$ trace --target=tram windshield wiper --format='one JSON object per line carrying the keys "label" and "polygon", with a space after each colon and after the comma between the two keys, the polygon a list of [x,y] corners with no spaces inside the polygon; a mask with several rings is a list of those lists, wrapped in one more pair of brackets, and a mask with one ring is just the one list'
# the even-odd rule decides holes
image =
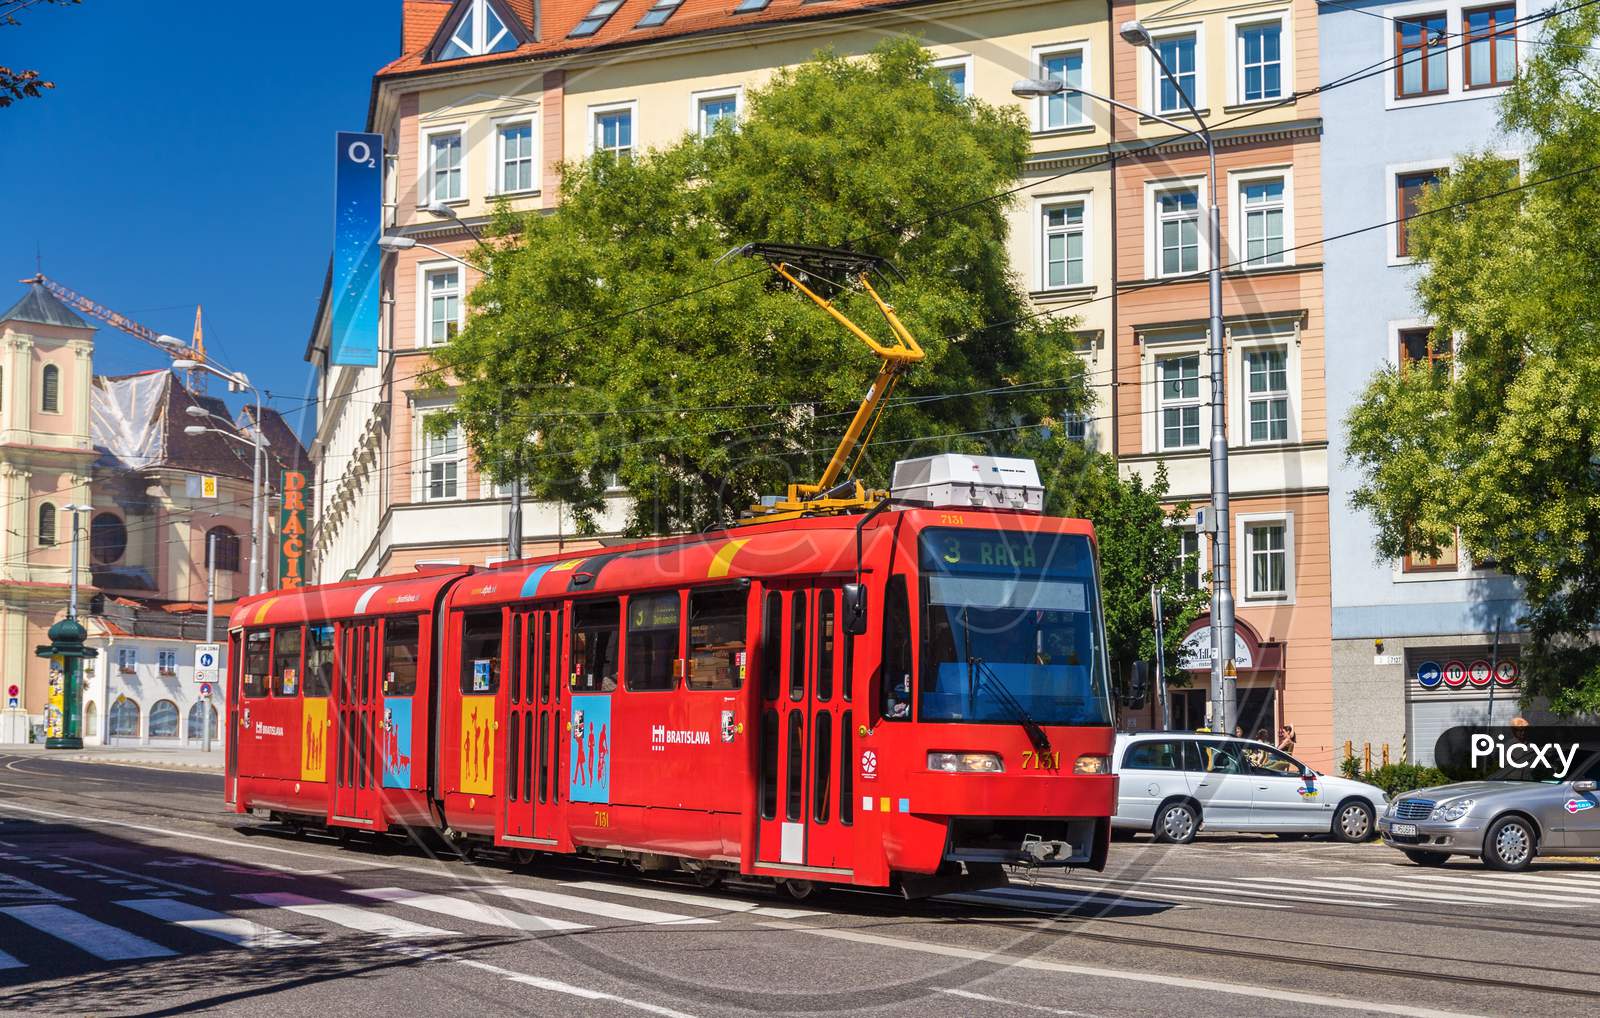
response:
{"label": "tram windshield wiper", "polygon": [[1041,753],[1047,752],[1052,748],[1047,734],[989,665],[980,657],[968,656],[969,682],[973,691],[985,690],[1013,714],[1014,718],[1023,728],[1035,748]]}

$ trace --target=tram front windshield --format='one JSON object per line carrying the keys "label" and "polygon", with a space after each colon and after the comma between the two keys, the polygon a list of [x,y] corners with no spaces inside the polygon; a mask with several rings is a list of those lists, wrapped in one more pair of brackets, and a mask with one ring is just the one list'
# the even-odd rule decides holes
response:
{"label": "tram front windshield", "polygon": [[920,543],[925,619],[919,695],[921,720],[1050,725],[1101,726],[1112,724],[1100,636],[1100,608],[1091,544],[1084,535],[942,529],[924,531]]}

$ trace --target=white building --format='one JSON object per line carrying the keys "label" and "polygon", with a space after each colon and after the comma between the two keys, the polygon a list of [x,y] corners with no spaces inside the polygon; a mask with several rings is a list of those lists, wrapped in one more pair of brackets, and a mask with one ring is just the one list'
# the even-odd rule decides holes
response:
{"label": "white building", "polygon": [[[89,633],[86,645],[98,653],[86,663],[84,680],[83,740],[86,745],[200,748],[203,744],[205,707],[195,669],[196,647],[204,641],[206,621],[204,605],[143,602],[125,598],[106,598],[82,619]],[[225,689],[220,683],[209,699],[213,751],[221,755],[220,725]],[[226,633],[228,605],[218,607],[215,632]],[[223,648],[220,673],[226,675],[226,640],[218,635]]]}

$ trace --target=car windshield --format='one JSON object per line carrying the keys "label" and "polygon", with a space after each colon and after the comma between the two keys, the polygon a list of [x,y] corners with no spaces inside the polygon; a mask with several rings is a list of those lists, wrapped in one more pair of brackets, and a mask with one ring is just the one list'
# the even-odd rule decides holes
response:
{"label": "car windshield", "polygon": [[1100,726],[1112,723],[1100,637],[1100,607],[1092,549],[1086,536],[1003,531],[931,529],[920,537],[926,619],[920,680],[920,715],[922,720]]}

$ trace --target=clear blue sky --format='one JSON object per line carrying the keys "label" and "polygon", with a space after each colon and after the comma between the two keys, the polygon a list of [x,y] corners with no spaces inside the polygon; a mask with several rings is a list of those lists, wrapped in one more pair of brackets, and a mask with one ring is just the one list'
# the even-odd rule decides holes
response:
{"label": "clear blue sky", "polygon": [[[23,293],[14,281],[34,273],[36,244],[45,274],[159,331],[189,338],[196,304],[204,304],[208,351],[224,365],[247,373],[297,428],[312,379],[303,355],[331,248],[335,131],[364,129],[372,72],[398,54],[400,0],[330,0],[300,4],[254,4],[193,0],[86,0],[77,7],[34,6],[22,12],[19,27],[0,27],[0,64],[37,70],[57,88],[0,110],[0,164],[6,167],[0,238],[0,311]],[[100,328],[94,370],[114,374],[162,366],[162,354],[114,329]]]}

